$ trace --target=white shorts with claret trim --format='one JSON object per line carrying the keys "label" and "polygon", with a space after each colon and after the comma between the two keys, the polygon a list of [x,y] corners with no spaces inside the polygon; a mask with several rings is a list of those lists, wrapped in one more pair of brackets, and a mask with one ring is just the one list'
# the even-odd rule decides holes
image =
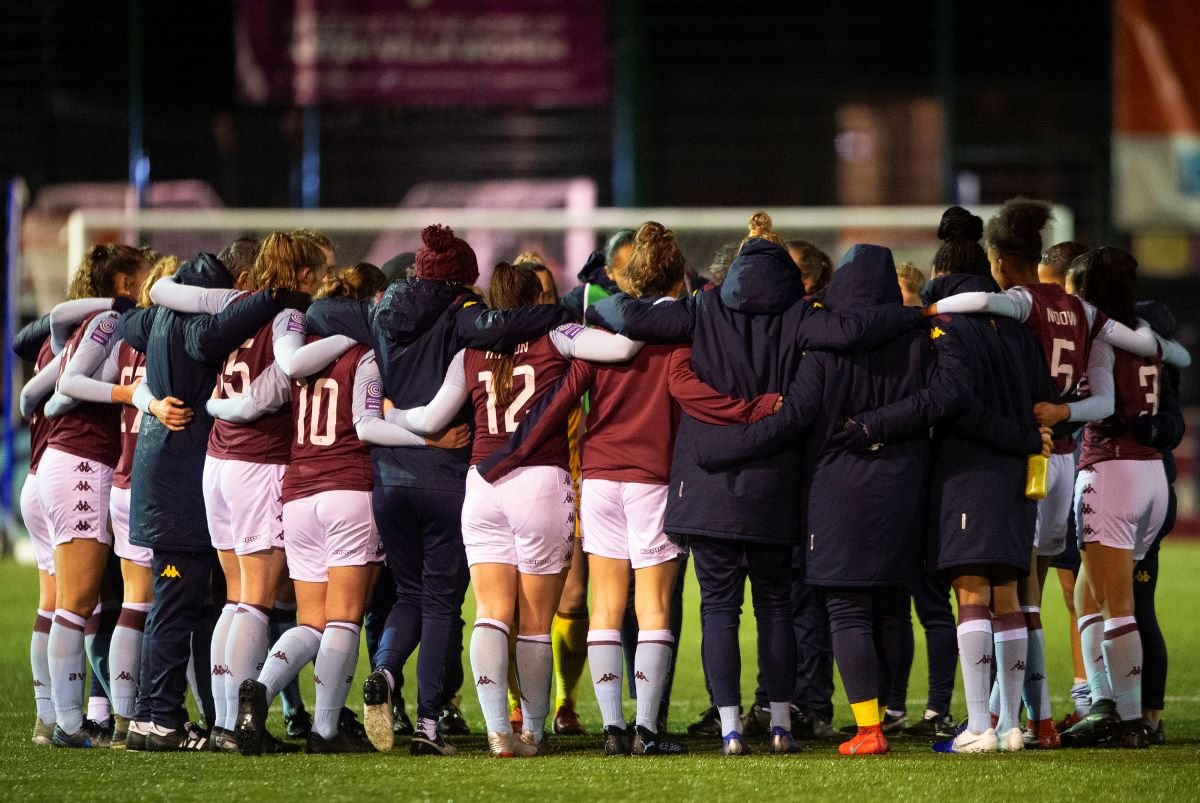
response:
{"label": "white shorts with claret trim", "polygon": [[112,544],[112,537],[108,527],[108,513],[113,467],[48,447],[39,463],[37,489],[55,547],[80,538],[95,540],[105,544]]}
{"label": "white shorts with claret trim", "polygon": [[1039,556],[1058,556],[1065,549],[1074,488],[1075,472],[1075,463],[1073,454],[1052,454],[1049,459],[1047,482],[1047,496],[1038,502],[1034,545]]}
{"label": "white shorts with claret trim", "polygon": [[287,535],[286,555],[289,574],[293,580],[304,582],[327,582],[329,567],[362,566],[383,561],[384,555],[379,533],[373,518],[371,491],[331,490],[289,501],[283,505],[283,522]]}
{"label": "white shorts with claret trim", "polygon": [[54,575],[54,547],[49,524],[44,511],[38,491],[36,474],[28,474],[23,484],[20,500],[21,514],[33,548],[38,569]]}
{"label": "white shorts with claret trim", "polygon": [[656,565],[678,557],[685,551],[669,540],[663,530],[668,487],[663,485],[584,478],[582,486],[581,515],[582,547],[585,552],[603,557],[630,561],[633,569]]}
{"label": "white shorts with claret trim", "polygon": [[213,548],[224,551],[234,551],[240,556],[284,547],[284,531],[281,493],[284,465],[256,463],[206,456],[203,478],[203,489],[207,520]]}
{"label": "white shorts with claret trim", "polygon": [[551,575],[559,573],[570,564],[574,533],[574,493],[569,473],[555,466],[530,466],[516,469],[492,485],[479,475],[474,466],[468,471],[461,523],[462,534],[469,567],[482,562],[515,565],[522,574]]}
{"label": "white shorts with claret trim", "polygon": [[1165,520],[1168,504],[1168,488],[1162,460],[1112,460],[1098,463],[1078,473],[1075,489],[1075,510],[1080,541],[1083,546],[1094,543],[1118,549],[1132,550],[1135,561],[1143,560]]}
{"label": "white shorts with claret trim", "polygon": [[109,510],[114,542],[114,551],[118,557],[136,564],[144,568],[150,568],[153,554],[150,548],[133,545],[129,542],[129,517],[131,489],[115,487],[111,489]]}

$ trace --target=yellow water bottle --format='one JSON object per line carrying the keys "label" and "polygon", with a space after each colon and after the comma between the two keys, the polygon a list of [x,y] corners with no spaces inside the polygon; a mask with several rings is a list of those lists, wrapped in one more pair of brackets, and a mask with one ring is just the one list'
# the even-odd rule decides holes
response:
{"label": "yellow water bottle", "polygon": [[1048,474],[1048,458],[1039,453],[1027,456],[1027,473],[1025,495],[1028,499],[1037,500],[1043,499],[1047,496]]}

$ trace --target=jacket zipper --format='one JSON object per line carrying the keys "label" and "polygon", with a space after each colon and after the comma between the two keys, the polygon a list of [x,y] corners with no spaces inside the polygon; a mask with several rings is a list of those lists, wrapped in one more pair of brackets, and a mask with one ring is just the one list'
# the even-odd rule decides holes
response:
{"label": "jacket zipper", "polygon": [[678,498],[682,498],[683,497],[683,493],[684,481],[681,480],[679,486],[678,494]]}

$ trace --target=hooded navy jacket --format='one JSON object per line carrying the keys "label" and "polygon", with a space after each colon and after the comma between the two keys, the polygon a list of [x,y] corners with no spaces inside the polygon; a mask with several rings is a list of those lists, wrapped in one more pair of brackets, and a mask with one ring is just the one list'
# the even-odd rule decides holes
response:
{"label": "hooded navy jacket", "polygon": [[[703,465],[715,466],[788,448],[799,434],[810,431],[803,445],[803,471],[791,477],[786,494],[804,500],[805,520],[806,581],[824,586],[868,586],[901,585],[911,581],[920,563],[925,517],[925,476],[928,453],[928,433],[860,455],[846,450],[837,439],[847,417],[921,392],[932,370],[933,352],[925,331],[912,327],[873,348],[844,354],[813,352],[804,357],[781,412],[755,425],[730,427],[700,445],[697,452]],[[891,251],[880,246],[856,245],[850,250],[835,273],[824,297],[827,307],[840,312],[880,305],[902,306]]]}
{"label": "hooded navy jacket", "polygon": [[18,357],[27,362],[36,363],[43,342],[49,337],[51,332],[50,317],[48,313],[39,318],[27,324],[15,335],[13,343],[13,351]]}
{"label": "hooded navy jacket", "polygon": [[[503,352],[541,336],[556,326],[569,321],[569,313],[561,305],[541,305],[500,311],[488,309],[481,298],[468,288],[439,281],[417,279],[391,284],[380,301],[373,309],[372,332],[386,396],[398,407],[406,409],[427,404],[442,385],[447,368],[457,352],[468,347]],[[372,448],[376,486],[402,486],[464,493],[470,448],[449,450],[432,447],[376,447]],[[460,413],[453,424],[469,423],[469,416]]]}
{"label": "hooded navy jacket", "polygon": [[[744,245],[721,286],[704,290],[673,304],[649,305],[619,293],[588,308],[588,321],[639,340],[693,343],[692,367],[702,379],[716,389],[740,399],[751,399],[764,393],[781,392],[792,382],[805,349],[841,350],[884,342],[920,323],[920,311],[894,304],[835,312],[804,298],[803,277],[785,249],[759,237]],[[708,472],[699,465],[698,446],[721,431],[721,427],[701,423],[684,413],[674,448],[666,521],[667,533],[758,542],[793,543],[798,540],[800,508],[794,484],[800,468],[799,454],[791,449],[731,470]]]}
{"label": "hooded navy jacket", "polygon": [[[156,398],[175,396],[194,412],[191,422],[179,432],[170,431],[151,415],[143,416],[134,458],[130,514],[130,541],[139,546],[179,552],[207,552],[211,547],[202,492],[202,478],[209,433],[213,422],[204,405],[213,392],[216,377],[229,353],[281,311],[268,291],[261,291],[227,307],[217,315],[184,315],[159,306],[132,311],[122,317],[117,331],[131,346],[147,355],[145,381]],[[175,277],[180,284],[209,288],[230,288],[234,279],[214,255],[203,253],[181,267]]]}

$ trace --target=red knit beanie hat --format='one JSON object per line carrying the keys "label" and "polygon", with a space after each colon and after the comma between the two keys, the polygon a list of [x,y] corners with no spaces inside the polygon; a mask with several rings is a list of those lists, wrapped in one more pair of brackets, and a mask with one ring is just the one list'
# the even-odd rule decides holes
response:
{"label": "red knit beanie hat", "polygon": [[437,224],[426,227],[421,234],[423,245],[416,253],[415,264],[416,277],[427,280],[442,281],[471,286],[478,278],[479,272],[476,255],[472,249],[465,241],[454,236],[454,232],[450,227]]}

